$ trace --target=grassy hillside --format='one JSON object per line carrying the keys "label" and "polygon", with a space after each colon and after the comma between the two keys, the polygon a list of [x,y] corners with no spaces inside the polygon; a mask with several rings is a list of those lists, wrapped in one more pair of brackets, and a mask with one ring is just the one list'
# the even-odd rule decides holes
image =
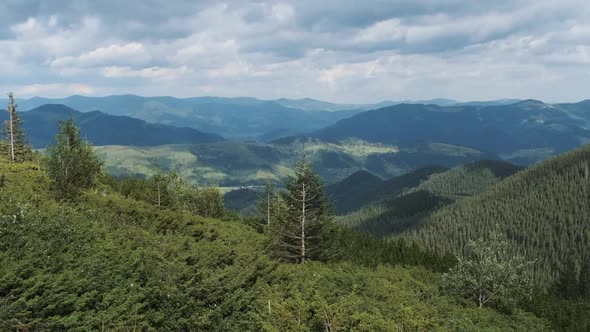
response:
{"label": "grassy hillside", "polygon": [[457,202],[434,213],[423,221],[420,227],[409,230],[399,235],[411,238],[424,246],[435,250],[461,253],[468,240],[487,234],[497,225],[510,239],[514,251],[526,254],[530,258],[536,260],[535,277],[542,282],[548,282],[554,278],[569,256],[583,259],[590,256],[590,145],[579,149],[549,160],[509,177],[480,194]]}
{"label": "grassy hillside", "polygon": [[[58,131],[59,121],[64,121],[71,117],[84,133],[86,139],[94,145],[120,145],[149,146],[167,144],[192,144],[221,141],[224,139],[218,135],[201,132],[195,129],[189,128],[174,127],[165,125],[149,123],[141,120],[125,116],[115,116],[95,111],[85,113],[74,110],[64,105],[54,104],[47,104],[26,112],[20,113],[23,123],[23,128],[28,137],[30,143],[36,148],[43,148],[54,143],[54,138]],[[8,117],[8,112],[0,112],[0,121],[4,122]]]}
{"label": "grassy hillside", "polygon": [[494,157],[475,150],[461,147],[438,144],[422,144],[415,146],[393,146],[363,142],[358,140],[347,140],[340,142],[325,142],[314,138],[269,144],[259,143],[225,142],[191,145],[169,145],[153,147],[107,146],[96,148],[97,153],[105,162],[106,170],[115,175],[152,174],[158,165],[165,168],[175,168],[182,175],[191,181],[203,184],[216,184],[229,187],[248,185],[262,185],[266,179],[277,181],[290,175],[294,166],[304,155],[312,161],[314,170],[322,176],[327,184],[334,183],[360,170],[365,170],[384,178],[389,178],[428,165],[437,164],[447,166],[453,166],[471,161]]}
{"label": "grassy hillside", "polygon": [[0,192],[0,331],[91,331],[167,331],[190,330],[225,331],[317,331],[325,329],[325,324],[360,331],[385,331],[400,330],[423,331],[467,331],[482,330],[497,331],[548,330],[543,321],[522,312],[506,315],[443,295],[439,291],[440,275],[419,267],[383,266],[368,268],[341,261],[295,265],[275,262],[266,255],[264,237],[242,223],[206,219],[181,211],[168,210],[123,197],[103,184],[96,192],[87,192],[74,204],[53,201],[46,176],[32,165],[0,165],[0,173],[5,177]]}
{"label": "grassy hillside", "polygon": [[361,113],[313,133],[312,136],[328,140],[338,140],[350,137],[355,137],[371,142],[378,142],[388,144],[405,144],[415,142],[438,142],[463,146],[500,155],[510,161],[526,164],[578,147],[590,140],[590,123],[586,117],[580,115],[588,112],[589,103],[551,105],[533,100],[526,100],[514,104],[485,106],[473,105],[460,105],[444,107],[434,105],[404,104]]}

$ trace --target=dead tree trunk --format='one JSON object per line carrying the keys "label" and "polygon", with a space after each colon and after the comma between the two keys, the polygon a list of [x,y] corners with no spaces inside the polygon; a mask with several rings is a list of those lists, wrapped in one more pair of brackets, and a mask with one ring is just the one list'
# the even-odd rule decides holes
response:
{"label": "dead tree trunk", "polygon": [[10,152],[9,150],[10,156],[10,162],[13,163],[15,162],[15,156],[14,135],[14,130],[13,126],[14,120],[13,113],[14,111],[12,103],[11,104],[8,109],[9,115],[9,125],[8,123],[9,131],[9,138]]}
{"label": "dead tree trunk", "polygon": [[306,182],[302,183],[302,201],[301,222],[301,263],[305,263],[306,250],[305,243],[305,239],[306,211],[306,192],[305,183]]}

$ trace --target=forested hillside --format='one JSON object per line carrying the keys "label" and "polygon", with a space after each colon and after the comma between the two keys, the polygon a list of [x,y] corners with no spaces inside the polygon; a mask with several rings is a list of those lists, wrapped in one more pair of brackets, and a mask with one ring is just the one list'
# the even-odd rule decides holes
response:
{"label": "forested hillside", "polygon": [[[363,267],[361,261],[369,262],[360,256],[357,263],[338,260],[326,263],[287,264],[271,259],[267,253],[264,235],[237,221],[222,221],[200,217],[185,211],[158,208],[152,204],[127,198],[103,183],[94,191],[85,191],[74,203],[56,202],[49,188],[50,181],[44,172],[27,163],[11,165],[0,163],[0,170],[4,182],[0,190],[0,329],[8,331],[28,329],[32,331],[81,330],[134,330],[159,331],[198,330],[220,331],[237,330],[277,331],[298,330],[324,330],[326,324],[362,331],[389,331],[398,329],[424,331],[522,330],[530,328],[537,331],[545,329],[542,321],[522,312],[506,315],[443,295],[439,291],[439,275],[422,268],[381,265],[375,268]],[[358,247],[355,254],[372,256]]]}
{"label": "forested hillside", "polygon": [[481,194],[461,200],[434,213],[423,221],[419,227],[409,230],[397,236],[407,237],[432,250],[449,251],[462,254],[468,240],[489,234],[490,230],[497,227],[509,237],[513,252],[519,252],[536,261],[533,269],[536,280],[546,283],[555,279],[566,262],[572,258],[578,266],[590,256],[590,145],[544,162],[509,177]]}
{"label": "forested hillside", "polygon": [[456,167],[447,171],[434,174],[414,188],[412,191],[425,190],[438,195],[450,197],[472,196],[481,192],[487,189],[501,180],[516,173],[524,168],[503,161],[493,160],[483,160]]}
{"label": "forested hillside", "polygon": [[[502,161],[492,160],[482,160],[449,169],[438,167],[431,167],[420,169],[398,177],[393,178],[370,195],[365,195],[357,200],[363,204],[349,203],[350,209],[344,208],[335,211],[344,214],[338,219],[342,224],[380,236],[385,236],[408,229],[418,227],[423,219],[436,210],[457,200],[466,197],[482,192],[506,177],[515,173],[523,168]],[[355,189],[341,191],[340,196],[348,197],[349,201],[353,200]],[[344,196],[349,192],[351,196]]]}
{"label": "forested hillside", "polygon": [[382,200],[396,197],[405,191],[415,187],[435,174],[443,172],[448,169],[440,166],[431,166],[418,169],[409,173],[392,178],[388,180],[383,180],[365,171],[360,171],[335,184],[326,187],[326,192],[333,203],[335,213],[342,214],[354,211],[370,203],[377,203]]}

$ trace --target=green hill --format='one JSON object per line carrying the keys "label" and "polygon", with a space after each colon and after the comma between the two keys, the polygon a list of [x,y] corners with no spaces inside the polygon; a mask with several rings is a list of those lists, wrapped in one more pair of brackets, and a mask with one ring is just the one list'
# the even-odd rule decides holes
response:
{"label": "green hill", "polygon": [[265,237],[242,223],[207,219],[184,212],[164,209],[124,197],[105,185],[82,195],[76,203],[55,202],[52,197],[46,175],[30,164],[14,165],[0,164],[3,184],[0,190],[0,331],[65,331],[172,331],[195,330],[220,331],[318,331],[333,325],[359,331],[390,331],[394,330],[429,331],[467,331],[482,330],[497,331],[548,330],[543,321],[519,311],[509,316],[486,308],[480,309],[468,302],[443,295],[439,292],[440,276],[423,268],[381,265],[371,268],[342,261],[326,263],[286,264],[272,260],[267,254]]}
{"label": "green hill", "polygon": [[568,257],[590,258],[590,146],[586,146],[541,163],[507,178],[478,195],[464,199],[437,211],[422,221],[420,226],[397,235],[413,239],[423,246],[434,250],[461,253],[467,241],[489,233],[496,225],[507,235],[511,242],[513,251],[522,253],[537,261],[534,270],[536,279],[542,282],[547,282],[554,279]]}
{"label": "green hill", "polygon": [[335,183],[360,170],[365,170],[383,178],[390,178],[429,165],[454,166],[475,160],[494,158],[494,156],[475,150],[462,147],[440,144],[425,144],[402,146],[395,146],[363,142],[359,140],[347,140],[339,142],[327,142],[316,139],[294,139],[289,141],[277,142],[271,144],[234,142],[229,141],[194,145],[167,145],[152,147],[106,146],[96,148],[97,154],[104,160],[106,168],[112,175],[151,175],[155,170],[155,164],[165,168],[174,168],[190,181],[202,184],[216,184],[226,187],[236,187],[250,185],[262,185],[267,180],[278,181],[290,175],[294,166],[304,155],[312,161],[314,170],[322,176],[327,184]]}

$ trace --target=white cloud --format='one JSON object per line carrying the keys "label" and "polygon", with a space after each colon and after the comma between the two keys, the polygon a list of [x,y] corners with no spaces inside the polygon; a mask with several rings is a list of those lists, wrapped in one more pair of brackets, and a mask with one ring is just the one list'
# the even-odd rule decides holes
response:
{"label": "white cloud", "polygon": [[190,71],[186,67],[168,68],[152,67],[139,69],[135,69],[128,67],[110,66],[102,69],[102,76],[109,78],[138,78],[154,80],[177,80]]}
{"label": "white cloud", "polygon": [[13,89],[15,94],[18,96],[36,96],[59,97],[66,95],[93,95],[100,91],[95,88],[86,84],[76,83],[53,83],[49,84],[32,84],[20,86]]}
{"label": "white cloud", "polygon": [[291,97],[312,97],[352,103],[376,101],[382,99],[424,99],[436,97],[448,97],[462,100],[513,97],[555,100],[587,99],[590,34],[590,6],[585,5],[585,0],[513,0],[498,2],[437,1],[433,0],[359,2],[355,0],[324,1],[300,0],[241,2],[186,1],[170,0],[157,8],[146,6],[143,1],[131,0],[117,3],[133,11],[132,18],[112,5],[115,0],[79,3],[74,0],[54,0],[36,9],[26,10],[26,2],[12,10],[8,5],[0,14],[0,84],[26,95],[126,93],[189,96],[202,93],[230,96],[248,95],[266,98]]}
{"label": "white cloud", "polygon": [[151,56],[149,52],[142,43],[135,42],[120,45],[114,44],[104,47],[97,48],[91,51],[83,53],[77,56],[67,56],[54,59],[49,62],[52,67],[69,67],[73,66],[78,67],[94,67],[112,65],[143,65],[147,63],[151,60]]}

